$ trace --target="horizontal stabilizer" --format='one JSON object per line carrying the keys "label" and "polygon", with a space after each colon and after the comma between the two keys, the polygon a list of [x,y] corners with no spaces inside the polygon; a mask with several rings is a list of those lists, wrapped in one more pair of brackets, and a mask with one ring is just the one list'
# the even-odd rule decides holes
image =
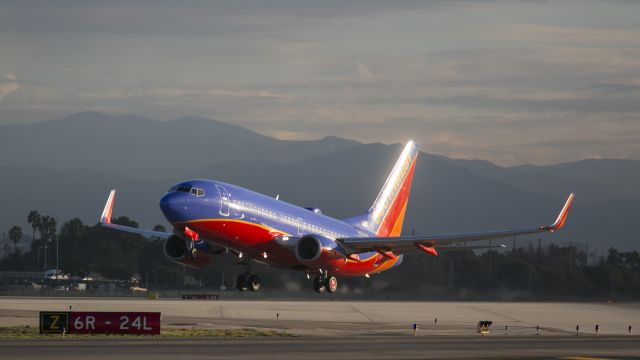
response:
{"label": "horizontal stabilizer", "polygon": [[137,234],[148,238],[155,239],[165,239],[171,236],[172,233],[149,230],[137,228],[121,225],[111,223],[112,215],[115,199],[116,190],[111,190],[100,219],[100,225],[107,228],[119,231]]}

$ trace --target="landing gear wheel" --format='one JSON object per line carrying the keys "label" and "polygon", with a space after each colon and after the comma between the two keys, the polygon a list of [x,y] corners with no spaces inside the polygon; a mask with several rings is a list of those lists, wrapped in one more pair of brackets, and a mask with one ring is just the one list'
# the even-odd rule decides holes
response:
{"label": "landing gear wheel", "polygon": [[249,289],[254,292],[258,291],[260,289],[261,283],[260,278],[256,275],[250,275],[247,279],[247,284]]}
{"label": "landing gear wheel", "polygon": [[236,279],[236,286],[238,290],[242,291],[246,291],[248,288],[247,280],[247,276],[245,275],[238,275],[238,277]]}
{"label": "landing gear wheel", "polygon": [[329,276],[326,281],[326,289],[328,293],[334,293],[337,291],[338,281],[337,283],[337,278],[334,276]]}
{"label": "landing gear wheel", "polygon": [[316,276],[313,280],[314,286],[314,290],[318,293],[323,293],[325,290],[325,285],[323,280],[320,276]]}

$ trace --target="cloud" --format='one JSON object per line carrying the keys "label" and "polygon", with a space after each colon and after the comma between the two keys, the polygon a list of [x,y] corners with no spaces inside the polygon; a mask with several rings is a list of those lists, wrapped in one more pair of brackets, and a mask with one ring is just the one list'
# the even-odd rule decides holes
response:
{"label": "cloud", "polygon": [[16,83],[0,83],[0,102],[3,101],[6,96],[18,90],[20,84]]}
{"label": "cloud", "polygon": [[546,42],[555,43],[562,42],[600,44],[640,44],[640,31],[636,30],[612,29],[577,27],[558,26],[537,24],[506,24],[497,26],[482,32],[482,36],[491,36],[497,39],[505,39],[513,41],[525,42],[529,44],[533,42]]}
{"label": "cloud", "polygon": [[191,1],[178,3],[166,0],[150,2],[111,1],[107,3],[90,2],[75,0],[66,0],[54,3],[34,1],[19,1],[3,4],[0,13],[0,31],[30,33],[36,32],[72,34],[78,33],[127,34],[151,36],[168,36],[185,37],[236,34],[257,34],[276,29],[288,29],[292,18],[298,25],[324,19],[359,17],[365,17],[390,10],[432,9],[472,4],[479,0],[406,0],[390,2],[382,0],[352,0],[344,1],[336,0],[301,2],[294,0],[275,0],[266,2],[247,0],[239,0],[224,2]]}
{"label": "cloud", "polygon": [[13,50],[3,57],[3,66],[20,74],[29,74],[29,81],[18,79],[7,74],[0,81],[0,99],[10,93],[0,108],[0,120],[7,122],[23,119],[44,120],[83,110],[126,113],[164,120],[185,115],[199,115],[234,123],[269,135],[290,139],[308,139],[334,134],[363,141],[400,142],[412,136],[428,151],[463,157],[485,158],[504,164],[558,162],[582,158],[584,153],[637,158],[640,151],[633,143],[640,129],[640,30],[637,19],[638,2],[567,1],[561,9],[542,1],[506,1],[332,0],[300,3],[293,0],[174,3],[164,0],[151,3],[118,1],[103,3],[63,0],[54,4],[27,0],[0,5],[0,48]]}
{"label": "cloud", "polygon": [[6,96],[18,90],[20,86],[17,82],[17,78],[15,74],[11,73],[6,73],[0,77],[0,102],[2,102]]}
{"label": "cloud", "polygon": [[293,99],[293,95],[275,93],[265,90],[238,90],[216,89],[178,88],[156,88],[152,89],[143,89],[127,90],[123,89],[104,91],[92,91],[79,93],[77,97],[81,99],[98,100],[164,100],[171,99],[179,102],[184,101],[190,102],[204,99],[217,98],[258,99],[264,99],[278,101],[289,101]]}
{"label": "cloud", "polygon": [[370,79],[372,79],[374,76],[370,70],[370,69],[366,67],[366,66],[359,62],[356,63],[356,64],[358,75],[363,78]]}
{"label": "cloud", "polygon": [[16,75],[12,73],[7,73],[1,77],[3,78],[1,79],[12,81],[16,81],[17,79]]}

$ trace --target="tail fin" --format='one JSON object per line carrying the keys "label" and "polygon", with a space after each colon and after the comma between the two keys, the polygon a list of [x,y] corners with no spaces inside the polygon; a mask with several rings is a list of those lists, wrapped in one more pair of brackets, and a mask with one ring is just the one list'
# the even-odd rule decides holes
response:
{"label": "tail fin", "polygon": [[403,150],[376,199],[362,221],[359,226],[374,233],[378,236],[388,237],[391,236],[400,236],[406,209],[417,156],[419,152],[418,147],[413,141],[409,141],[405,146]]}

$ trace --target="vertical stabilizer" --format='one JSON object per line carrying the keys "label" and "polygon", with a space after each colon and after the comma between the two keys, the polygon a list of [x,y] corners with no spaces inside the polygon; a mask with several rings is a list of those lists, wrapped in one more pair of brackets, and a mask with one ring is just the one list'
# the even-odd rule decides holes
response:
{"label": "vertical stabilizer", "polygon": [[362,220],[358,227],[368,230],[374,233],[378,236],[399,236],[401,232],[411,186],[416,161],[418,153],[418,146],[413,141],[409,141],[405,146],[399,158],[393,168],[379,194],[366,215],[361,218]]}

